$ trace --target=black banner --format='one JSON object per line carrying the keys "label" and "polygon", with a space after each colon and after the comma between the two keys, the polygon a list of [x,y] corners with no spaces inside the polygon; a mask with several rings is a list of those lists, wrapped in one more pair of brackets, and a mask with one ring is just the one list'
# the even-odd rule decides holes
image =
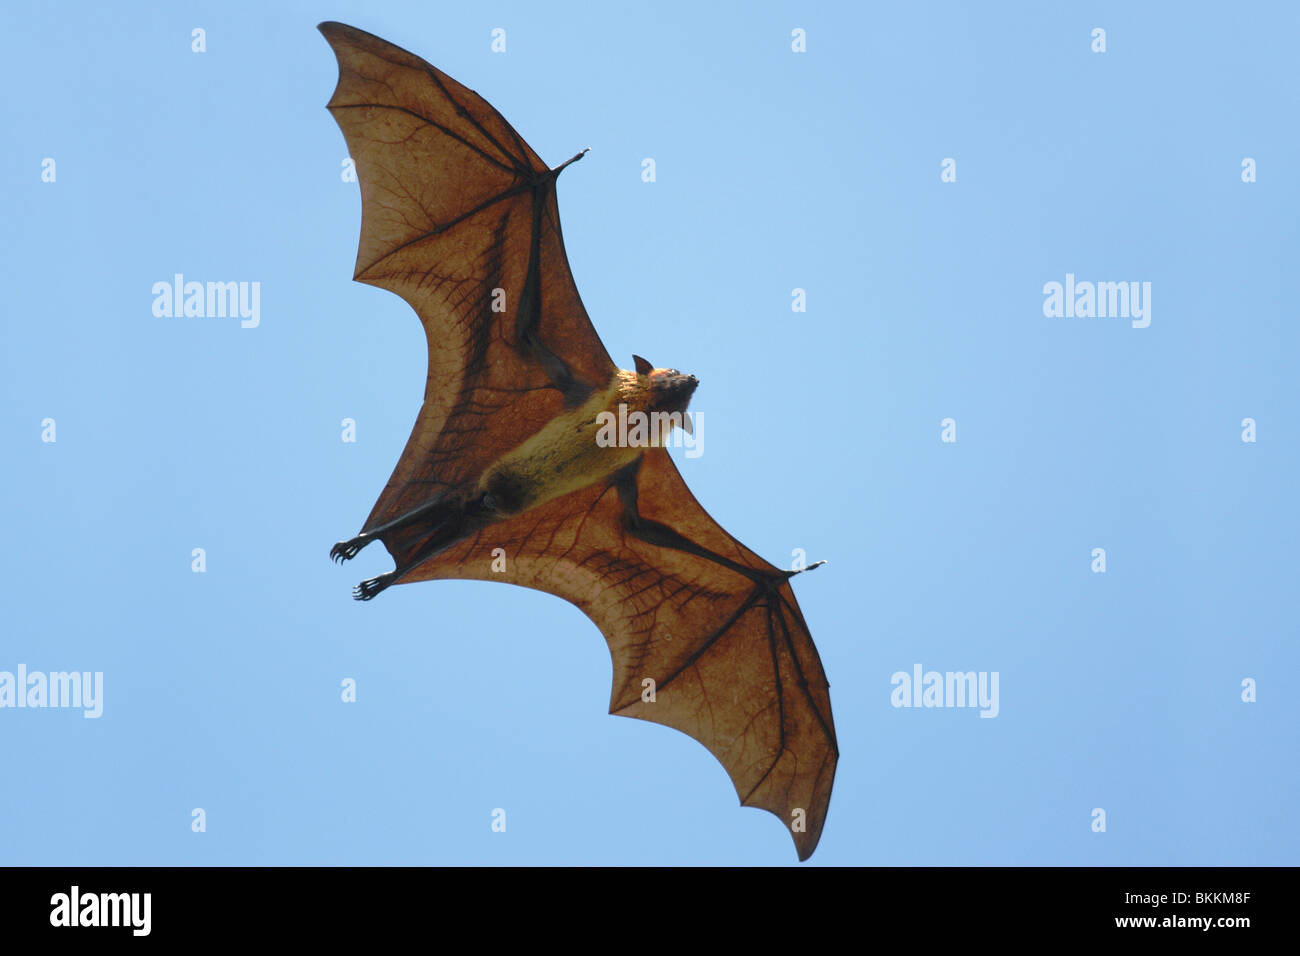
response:
{"label": "black banner", "polygon": [[395,939],[414,933],[465,931],[532,932],[564,922],[573,941],[621,927],[654,940],[672,923],[701,923],[721,934],[745,926],[770,925],[773,934],[807,925],[810,917],[825,930],[842,929],[861,939],[882,932],[912,936],[918,941],[1062,938],[1131,936],[1145,944],[1203,938],[1226,943],[1285,926],[1281,911],[1295,882],[1292,870],[1243,868],[848,869],[805,867],[778,869],[696,869],[192,868],[87,868],[0,869],[0,916],[7,940],[76,936],[77,943],[96,943],[99,938],[228,941],[285,938],[296,942]]}

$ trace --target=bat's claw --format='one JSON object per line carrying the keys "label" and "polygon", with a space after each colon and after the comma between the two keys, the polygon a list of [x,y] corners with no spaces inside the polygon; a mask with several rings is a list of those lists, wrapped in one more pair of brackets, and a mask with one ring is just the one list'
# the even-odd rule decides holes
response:
{"label": "bat's claw", "polygon": [[585,147],[572,157],[550,171],[548,175],[552,177],[558,176],[561,171],[571,164],[583,158],[586,153],[590,151],[590,147]]}
{"label": "bat's claw", "polygon": [[811,571],[828,563],[827,561],[823,559],[800,569],[792,569],[784,573],[787,579],[806,571]]}
{"label": "bat's claw", "polygon": [[330,557],[337,563],[341,563],[351,559],[364,547],[371,541],[367,536],[361,535],[347,541],[335,543],[330,552]]}
{"label": "bat's claw", "polygon": [[367,579],[353,588],[353,600],[364,601],[371,600],[389,586],[393,579],[393,572],[388,572],[375,578]]}

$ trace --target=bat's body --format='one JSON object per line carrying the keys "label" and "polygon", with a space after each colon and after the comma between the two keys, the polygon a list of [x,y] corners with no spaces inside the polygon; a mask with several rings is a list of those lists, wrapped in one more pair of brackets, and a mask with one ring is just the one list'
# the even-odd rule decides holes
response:
{"label": "bat's body", "polygon": [[[354,279],[394,291],[413,305],[425,328],[430,360],[425,398],[407,446],[360,534],[333,547],[332,557],[346,561],[371,541],[382,540],[397,566],[357,587],[356,598],[371,599],[392,584],[444,578],[499,580],[555,594],[575,604],[595,622],[608,642],[614,667],[610,712],[671,725],[703,743],[725,767],[743,804],[770,810],[788,826],[802,860],[814,850],[824,823],[838,756],[826,678],[789,581],[798,572],[774,567],[725,532],[695,500],[664,449],[665,426],[690,427],[685,412],[697,380],[636,357],[634,372],[615,367],[586,314],[564,255],[555,190],[559,172],[583,154],[550,169],[485,100],[412,54],[355,28],[328,22],[319,27],[339,58],[340,79],[329,107],[343,131],[358,173],[364,214]],[[652,419],[647,441],[611,442],[601,426],[637,414]]]}
{"label": "bat's body", "polygon": [[[358,600],[369,600],[430,557],[470,534],[563,496],[601,483],[617,487],[620,474],[627,468],[632,475],[646,447],[661,447],[669,429],[689,420],[683,417],[698,380],[671,369],[654,369],[637,356],[641,371],[617,370],[606,388],[594,391],[579,407],[562,412],[530,437],[488,465],[479,478],[463,489],[439,495],[377,528],[335,545],[330,554],[337,560],[349,560],[367,544],[404,529],[415,529],[427,536],[412,563],[361,583],[353,592]],[[606,414],[615,421],[639,414],[654,425],[645,442],[620,444],[601,441],[603,431],[608,431]]]}
{"label": "bat's body", "polygon": [[521,513],[560,496],[612,478],[617,472],[639,460],[646,446],[607,444],[600,442],[604,414],[616,417],[630,413],[645,416],[683,414],[697,380],[664,368],[641,374],[620,369],[606,389],[596,393],[576,410],[563,412],[536,434],[492,464],[477,484],[476,491],[488,497],[495,511],[507,516]]}

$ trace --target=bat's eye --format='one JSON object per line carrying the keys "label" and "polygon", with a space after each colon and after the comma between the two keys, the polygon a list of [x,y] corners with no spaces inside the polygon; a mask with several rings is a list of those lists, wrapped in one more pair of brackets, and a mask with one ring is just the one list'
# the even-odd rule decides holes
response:
{"label": "bat's eye", "polygon": [[485,492],[480,499],[480,504],[483,509],[491,511],[495,511],[497,507],[496,499],[489,493]]}

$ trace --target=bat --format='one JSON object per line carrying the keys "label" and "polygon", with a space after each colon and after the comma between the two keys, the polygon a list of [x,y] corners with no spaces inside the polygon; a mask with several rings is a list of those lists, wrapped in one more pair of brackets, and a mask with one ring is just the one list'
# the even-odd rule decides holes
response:
{"label": "bat", "polygon": [[[409,303],[423,323],[429,348],[425,398],[404,452],[358,535],[333,546],[331,557],[346,562],[374,540],[383,541],[396,567],[355,587],[354,598],[369,601],[393,584],[440,579],[497,580],[551,593],[576,605],[598,626],[614,661],[610,713],[672,726],[701,742],[724,766],[743,804],[773,812],[791,832],[800,861],[812,855],[824,827],[838,756],[826,675],[789,581],[797,573],[766,562],[722,529],[692,496],[660,440],[675,427],[687,428],[697,378],[635,357],[631,371],[614,365],[581,303],[563,245],[556,194],[557,176],[587,150],[551,169],[488,102],[422,59],[371,34],[333,21],[318,26],[339,60],[339,81],[327,106],[345,137],[360,183],[363,219],[353,279],[394,292]],[[622,442],[609,440],[610,415],[657,422],[658,428],[627,431]]]}

